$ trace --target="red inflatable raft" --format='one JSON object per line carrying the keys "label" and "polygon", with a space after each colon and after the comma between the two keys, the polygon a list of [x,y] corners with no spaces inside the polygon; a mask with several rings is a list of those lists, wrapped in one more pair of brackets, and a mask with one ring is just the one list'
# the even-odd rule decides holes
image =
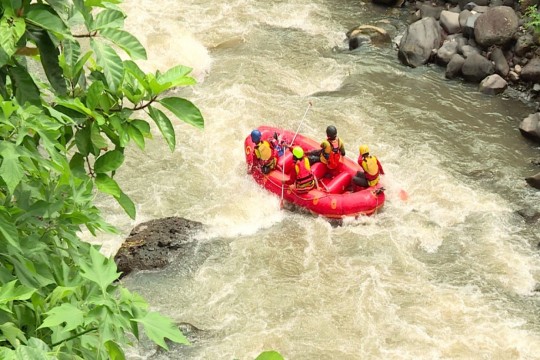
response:
{"label": "red inflatable raft", "polygon": [[[350,187],[351,180],[357,171],[362,171],[361,166],[348,157],[344,157],[340,168],[330,174],[326,174],[326,165],[321,163],[312,164],[312,170],[318,181],[319,188],[303,194],[298,194],[287,185],[282,185],[282,178],[286,183],[290,178],[290,172],[294,171],[292,151],[285,151],[283,156],[279,158],[277,168],[266,175],[255,166],[251,174],[255,181],[268,190],[281,197],[286,201],[306,209],[315,214],[334,219],[346,217],[355,217],[361,215],[371,215],[384,205],[385,195],[380,183],[373,187],[366,188]],[[271,139],[276,132],[280,139],[288,145],[295,146],[301,146],[305,152],[320,149],[320,143],[304,136],[287,130],[266,126],[259,127],[263,140]],[[248,166],[252,166],[254,145],[249,134],[245,140],[245,155]]]}

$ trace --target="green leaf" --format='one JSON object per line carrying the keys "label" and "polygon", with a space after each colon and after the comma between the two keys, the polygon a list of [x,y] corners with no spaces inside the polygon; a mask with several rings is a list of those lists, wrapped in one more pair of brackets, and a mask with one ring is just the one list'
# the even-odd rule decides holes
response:
{"label": "green leaf", "polygon": [[9,142],[2,142],[0,145],[0,155],[1,159],[0,172],[0,176],[6,184],[11,194],[14,194],[15,189],[23,178],[24,174],[24,170],[20,161],[19,160],[19,150],[13,143]]}
{"label": "green leaf", "polygon": [[95,181],[98,190],[104,193],[112,195],[116,198],[121,196],[122,192],[116,181],[108,176],[108,175],[100,173],[101,174],[97,174]]}
{"label": "green leaf", "polygon": [[284,360],[284,359],[278,352],[272,351],[267,351],[262,353],[254,360]]}
{"label": "green leaf", "polygon": [[163,74],[157,75],[157,80],[161,83],[171,83],[172,87],[193,85],[196,83],[195,79],[187,76],[193,69],[182,65],[178,65],[170,69]]}
{"label": "green leaf", "polygon": [[104,173],[116,170],[121,166],[124,161],[124,154],[118,150],[114,150],[108,152],[96,159],[94,166],[95,172],[100,173]]}
{"label": "green leaf", "polygon": [[8,73],[12,80],[14,84],[15,92],[15,96],[19,104],[23,105],[27,102],[33,105],[39,106],[41,105],[40,92],[29,73],[27,71],[23,66],[17,66],[8,68]]}
{"label": "green leaf", "polygon": [[7,323],[0,324],[0,330],[5,337],[13,347],[17,347],[19,344],[19,339],[25,343],[26,342],[26,338],[23,332],[14,323],[10,322],[5,322]]}
{"label": "green leaf", "polygon": [[171,122],[167,116],[162,112],[160,110],[150,106],[149,111],[150,117],[154,120],[172,151],[174,151],[176,143],[175,134],[174,129]]}
{"label": "green leaf", "polygon": [[87,91],[86,102],[87,107],[91,110],[95,110],[96,108],[99,104],[105,88],[104,84],[100,81],[94,81],[90,86]]}
{"label": "green leaf", "polygon": [[90,134],[91,136],[90,126],[87,126],[82,129],[78,129],[75,135],[75,142],[78,150],[81,154],[81,155],[85,157],[89,155],[91,151],[91,139]]}
{"label": "green leaf", "polygon": [[97,14],[92,25],[91,31],[99,30],[106,28],[120,28],[124,26],[125,15],[120,11],[109,9],[107,9],[102,11]]}
{"label": "green leaf", "polygon": [[152,138],[150,130],[150,126],[148,122],[141,120],[135,119],[130,122],[130,125],[132,125],[137,128],[144,137],[148,138]]}
{"label": "green leaf", "polygon": [[100,134],[100,130],[98,125],[94,122],[93,124],[92,122],[91,132],[90,134],[92,143],[96,148],[101,149],[106,149],[108,146],[108,144],[104,137]]}
{"label": "green leaf", "polygon": [[57,286],[52,292],[49,296],[49,299],[48,299],[53,306],[65,299],[76,293],[77,287],[71,287]]}
{"label": "green leaf", "polygon": [[49,311],[45,313],[47,316],[43,322],[37,329],[46,328],[52,328],[61,324],[66,323],[64,330],[69,331],[83,325],[84,321],[84,313],[79,309],[75,306],[69,303],[64,303],[61,305],[53,308]]}
{"label": "green leaf", "polygon": [[167,98],[164,98],[158,101],[162,105],[170,111],[177,117],[183,121],[194,126],[198,128],[204,128],[204,120],[200,111],[194,104],[187,100],[182,98],[176,97],[171,97]]}
{"label": "green leaf", "polygon": [[164,340],[166,338],[178,343],[188,345],[190,344],[186,337],[181,333],[177,326],[174,325],[171,320],[155,312],[148,312],[144,318],[140,319],[133,319],[143,325],[146,333],[149,338],[164,349],[169,350]]}
{"label": "green leaf", "polygon": [[125,194],[122,191],[121,193],[118,197],[114,197],[131,219],[135,219],[136,215],[136,211],[135,206],[131,199]]}
{"label": "green leaf", "polygon": [[91,39],[91,46],[95,53],[97,62],[101,67],[110,88],[115,92],[119,88],[124,76],[124,70],[122,61],[114,49],[110,46],[94,39]]}
{"label": "green leaf", "polygon": [[73,78],[73,69],[79,58],[80,54],[80,45],[77,41],[71,40],[66,40],[62,42],[62,48],[61,46],[63,58],[66,66],[66,74],[69,78]]}
{"label": "green leaf", "polygon": [[127,73],[134,77],[139,83],[146,91],[150,91],[150,86],[147,80],[146,75],[139,67],[136,63],[130,60],[128,60],[124,62],[125,69]]}
{"label": "green leaf", "polygon": [[86,63],[88,60],[92,55],[92,51],[89,51],[83,55],[77,62],[74,68],[73,69],[73,79],[76,83],[83,72],[83,68]]}
{"label": "green leaf", "polygon": [[94,246],[90,246],[90,255],[91,263],[88,264],[83,262],[80,265],[82,270],[81,275],[87,279],[99,285],[103,293],[106,293],[107,287],[111,285],[121,274],[117,272],[117,268],[115,263],[101,254]]}
{"label": "green leaf", "polygon": [[127,132],[130,137],[142,151],[145,147],[145,142],[144,137],[136,126],[128,125],[127,128]]}
{"label": "green leaf", "polygon": [[36,30],[34,31],[28,31],[28,33],[39,49],[41,62],[47,78],[52,86],[60,96],[66,95],[67,91],[66,82],[63,76],[63,71],[59,64],[59,51],[50,38],[48,32],[40,30]]}
{"label": "green leaf", "polygon": [[14,16],[8,16],[4,13],[2,18],[0,20],[0,46],[10,57],[15,54],[17,46],[16,46],[19,40],[23,35],[25,31],[26,26],[23,18],[18,17]]}
{"label": "green leaf", "polygon": [[31,4],[27,13],[26,14],[26,18],[30,23],[53,33],[61,40],[65,38],[71,38],[71,34],[66,25],[63,21],[54,10],[54,9],[47,5],[41,4]]}
{"label": "green leaf", "polygon": [[16,286],[17,280],[15,280],[3,285],[0,289],[0,304],[5,304],[5,303],[17,300],[25,300],[30,299],[32,295],[37,289],[32,289],[23,285]]}
{"label": "green leaf", "polygon": [[[21,346],[17,347],[16,352],[16,357],[13,359],[20,360],[24,360],[28,359],[35,360],[51,360],[51,358],[46,354],[51,351],[47,344],[40,339],[39,339],[33,337],[28,340],[27,346]],[[4,359],[1,355],[0,358]]]}
{"label": "green leaf", "polygon": [[100,31],[100,35],[109,40],[121,48],[127,53],[135,60],[140,59],[145,60],[147,57],[146,50],[138,40],[134,36],[127,32],[122,30],[111,28],[107,28]]}
{"label": "green leaf", "polygon": [[11,245],[17,249],[20,249],[18,231],[15,225],[6,218],[3,213],[0,213],[0,233]]}
{"label": "green leaf", "polygon": [[115,342],[111,340],[110,340],[106,342],[105,343],[105,347],[107,350],[109,357],[110,360],[123,360],[125,359],[125,355],[123,351],[119,345]]}

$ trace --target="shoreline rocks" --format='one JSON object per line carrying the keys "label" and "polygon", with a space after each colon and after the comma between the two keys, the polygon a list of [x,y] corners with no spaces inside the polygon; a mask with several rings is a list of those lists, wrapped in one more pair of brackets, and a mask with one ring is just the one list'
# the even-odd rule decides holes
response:
{"label": "shoreline rocks", "polygon": [[[524,100],[536,104],[537,112],[522,120],[518,128],[523,136],[540,144],[540,32],[536,33],[525,25],[529,20],[525,16],[536,3],[531,0],[448,0],[420,1],[372,0],[376,5],[402,7],[411,12],[410,22],[403,34],[397,41],[397,57],[402,64],[412,67],[417,67],[433,63],[445,68],[445,77],[449,79],[460,78],[464,81],[478,84],[478,91],[488,95],[500,95],[510,88],[524,95]],[[347,37],[350,51],[370,41],[370,35],[360,30],[367,27],[363,25],[348,32]],[[527,178],[526,183],[535,188],[540,189],[540,172]]]}

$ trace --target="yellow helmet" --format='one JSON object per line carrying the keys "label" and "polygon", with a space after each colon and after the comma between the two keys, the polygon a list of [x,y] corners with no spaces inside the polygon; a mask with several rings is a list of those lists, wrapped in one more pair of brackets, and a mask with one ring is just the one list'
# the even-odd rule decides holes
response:
{"label": "yellow helmet", "polygon": [[369,153],[369,149],[367,145],[364,144],[359,147],[360,156],[361,154],[362,156]]}
{"label": "yellow helmet", "polygon": [[304,152],[301,146],[295,146],[292,151],[295,158],[300,159],[304,156]]}

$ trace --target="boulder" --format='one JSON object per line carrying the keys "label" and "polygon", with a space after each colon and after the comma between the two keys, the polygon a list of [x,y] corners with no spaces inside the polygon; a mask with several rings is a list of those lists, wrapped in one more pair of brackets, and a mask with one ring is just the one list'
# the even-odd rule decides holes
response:
{"label": "boulder", "polygon": [[499,48],[495,48],[490,54],[490,60],[492,60],[494,64],[495,70],[495,72],[501,76],[501,77],[506,78],[510,70],[510,68],[502,50]]}
{"label": "boulder", "polygon": [[404,64],[413,67],[417,67],[426,64],[429,60],[433,52],[437,50],[440,46],[442,37],[441,34],[441,28],[438,22],[432,17],[428,17],[417,21],[414,23],[408,26],[400,42],[398,53],[398,59]]}
{"label": "boulder", "polygon": [[510,42],[518,29],[519,23],[518,17],[513,9],[507,6],[499,6],[491,8],[479,16],[474,25],[474,36],[477,43],[482,47],[487,48],[493,45],[503,46]]}
{"label": "boulder", "polygon": [[451,59],[454,55],[458,53],[458,43],[455,41],[450,41],[446,40],[443,44],[437,51],[437,62],[442,65],[444,65],[448,64]]}
{"label": "boulder", "polygon": [[451,79],[455,78],[461,75],[461,71],[465,60],[461,55],[457,54],[456,53],[451,59],[446,68],[445,75],[446,78]]}
{"label": "boulder", "polygon": [[537,189],[540,189],[540,173],[530,177],[525,178],[527,184]]}
{"label": "boulder", "polygon": [[489,95],[496,95],[501,93],[505,91],[508,86],[507,81],[503,79],[500,75],[496,74],[488,76],[482,80],[479,86],[479,92]]}
{"label": "boulder", "polygon": [[540,111],[530,115],[521,121],[520,126],[519,124],[519,129],[522,135],[527,138],[540,142]]}
{"label": "boulder", "polygon": [[461,28],[459,20],[459,13],[443,10],[440,15],[440,23],[443,29],[449,34],[453,34],[457,33],[461,31]]}
{"label": "boulder", "polygon": [[526,64],[522,69],[520,75],[523,80],[528,81],[535,83],[536,83],[540,82],[540,58],[534,58]]}
{"label": "boulder", "polygon": [[115,256],[115,261],[118,267],[118,270],[122,272],[124,276],[135,270],[145,270],[163,268],[169,264],[174,254],[181,254],[187,251],[190,246],[192,247],[196,245],[192,240],[194,234],[202,228],[202,224],[200,223],[177,217],[170,217],[166,218],[153,220],[137,225],[131,232]]}
{"label": "boulder", "polygon": [[463,78],[468,81],[478,83],[488,76],[494,74],[494,66],[489,60],[482,56],[478,54],[472,54],[466,58],[464,63],[462,69]]}

